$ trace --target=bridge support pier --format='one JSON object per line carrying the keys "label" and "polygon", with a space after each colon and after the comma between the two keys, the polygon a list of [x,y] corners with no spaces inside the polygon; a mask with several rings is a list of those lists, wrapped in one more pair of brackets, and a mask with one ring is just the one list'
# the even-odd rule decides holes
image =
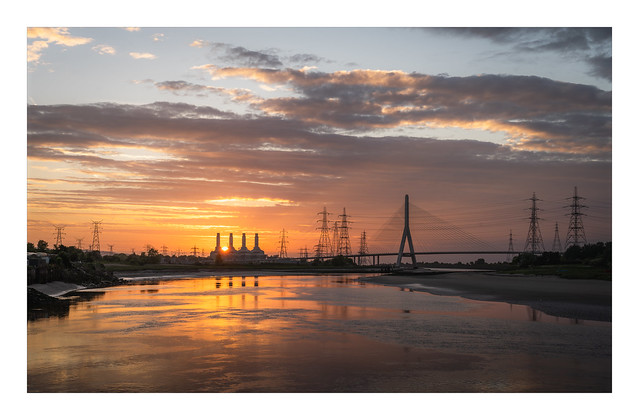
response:
{"label": "bridge support pier", "polygon": [[410,253],[411,258],[413,266],[417,266],[415,253],[411,235],[409,225],[409,197],[407,193],[405,196],[405,221],[403,233],[398,254],[396,266],[400,267],[403,255],[404,247],[406,240],[408,241]]}

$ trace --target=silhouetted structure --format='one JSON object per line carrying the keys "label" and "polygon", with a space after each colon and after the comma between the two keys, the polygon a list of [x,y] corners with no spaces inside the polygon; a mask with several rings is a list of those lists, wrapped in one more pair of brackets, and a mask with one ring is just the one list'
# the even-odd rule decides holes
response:
{"label": "silhouetted structure", "polygon": [[581,208],[587,208],[587,206],[581,204],[580,201],[585,199],[577,195],[577,188],[575,185],[571,205],[566,207],[571,208],[569,226],[565,246],[568,248],[574,245],[584,245],[587,243],[582,218],[585,214],[581,212]]}
{"label": "silhouetted structure", "polygon": [[216,246],[214,250],[210,252],[209,257],[215,261],[219,255],[223,262],[248,263],[260,262],[261,261],[266,260],[266,256],[259,246],[259,237],[257,233],[255,235],[254,249],[250,250],[246,247],[246,234],[242,233],[242,245],[240,249],[236,250],[233,245],[233,234],[229,233],[229,245],[225,249],[221,246],[220,233],[216,233]]}
{"label": "silhouetted structure", "polygon": [[347,219],[348,217],[344,207],[344,212],[340,216],[341,220],[339,228],[339,234],[338,255],[351,255],[351,248],[349,236],[349,223]]}
{"label": "silhouetted structure", "polygon": [[559,234],[558,224],[556,221],[555,226],[555,233],[552,248],[552,252],[561,252],[562,250]]}
{"label": "silhouetted structure", "polygon": [[56,229],[56,237],[55,246],[61,246],[62,244],[62,238],[65,234],[61,231],[63,231],[65,226],[61,225],[54,225],[54,226]]}
{"label": "silhouetted structure", "polygon": [[510,230],[509,239],[509,243],[507,257],[506,257],[508,262],[511,262],[513,257],[515,253],[514,250],[512,234],[512,229]]}
{"label": "silhouetted structure", "polygon": [[531,209],[530,224],[525,246],[524,248],[524,252],[530,251],[531,253],[536,254],[543,252],[545,250],[541,233],[539,226],[539,219],[538,214],[539,210],[537,207],[537,201],[541,201],[536,196],[536,195],[533,191],[533,196],[529,199],[532,203]]}
{"label": "silhouetted structure", "polygon": [[360,236],[360,246],[358,260],[358,265],[367,265],[368,263],[368,257],[365,255],[369,253],[366,238],[366,233],[367,232],[363,231]]}
{"label": "silhouetted structure", "polygon": [[309,260],[308,259],[308,248],[305,246],[304,248],[300,248],[299,251],[299,258],[303,261]]}
{"label": "silhouetted structure", "polygon": [[326,217],[330,214],[326,211],[326,207],[324,207],[323,211],[318,213],[318,215],[323,215],[321,220],[322,224],[320,228],[320,236],[318,244],[316,246],[316,257],[320,258],[327,257],[332,255],[332,249],[331,242],[329,236],[328,217]]}
{"label": "silhouetted structure", "polygon": [[92,242],[91,251],[100,251],[100,241],[99,237],[100,231],[100,225],[102,221],[92,221],[93,225],[94,225],[93,234],[93,238]]}
{"label": "silhouetted structure", "polygon": [[416,264],[416,258],[409,225],[409,197],[407,193],[405,196],[404,223],[404,228],[397,257],[397,261],[396,265],[400,266],[403,255],[404,247],[406,240],[408,241],[410,252],[411,259],[414,267]]}
{"label": "silhouetted structure", "polygon": [[286,235],[285,229],[282,229],[282,233],[280,241],[280,247],[279,258],[287,258],[287,245],[288,241]]}

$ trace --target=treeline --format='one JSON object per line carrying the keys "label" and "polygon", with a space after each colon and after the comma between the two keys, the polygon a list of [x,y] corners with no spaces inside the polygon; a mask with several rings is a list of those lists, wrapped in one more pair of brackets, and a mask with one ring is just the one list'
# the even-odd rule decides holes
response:
{"label": "treeline", "polygon": [[127,255],[128,254],[121,253],[110,255],[106,255],[102,257],[104,262],[113,263],[120,263],[134,265],[138,265],[157,264],[161,262],[162,258],[158,251],[153,248],[150,248],[147,253],[143,252],[139,254],[132,253]]}
{"label": "treeline", "polygon": [[55,246],[50,250],[46,241],[40,240],[36,246],[32,243],[27,243],[27,252],[42,252],[48,255],[48,264],[38,257],[30,258],[27,268],[27,284],[46,283],[54,281],[59,281],[80,284],[91,287],[117,284],[119,280],[105,268],[99,251],[87,252],[72,246],[68,247],[63,245]]}
{"label": "treeline", "polygon": [[133,253],[128,255],[123,253],[102,256],[99,251],[84,251],[73,246],[55,245],[53,249],[49,249],[47,241],[39,240],[37,246],[32,243],[27,243],[27,252],[44,252],[50,255],[50,264],[57,264],[68,268],[75,262],[92,263],[90,262],[105,263],[123,263],[135,265],[155,264],[160,263],[162,257],[157,250],[153,248],[149,249],[147,253],[143,252],[140,254]]}
{"label": "treeline", "polygon": [[62,266],[69,268],[76,262],[90,263],[99,262],[103,259],[99,251],[90,252],[82,250],[73,246],[68,247],[63,245],[55,245],[53,249],[49,249],[47,241],[40,240],[36,247],[33,243],[27,242],[27,252],[43,252],[49,254],[49,264]]}
{"label": "treeline", "polygon": [[581,246],[575,245],[568,248],[564,253],[554,252],[547,252],[537,255],[530,253],[523,253],[513,258],[512,263],[521,267],[539,266],[543,265],[576,264],[580,264],[612,269],[612,242],[599,242],[595,244],[588,244]]}

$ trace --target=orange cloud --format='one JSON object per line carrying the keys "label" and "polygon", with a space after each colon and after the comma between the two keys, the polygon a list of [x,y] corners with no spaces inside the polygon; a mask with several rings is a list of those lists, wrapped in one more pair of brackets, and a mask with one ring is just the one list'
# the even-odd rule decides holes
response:
{"label": "orange cloud", "polygon": [[213,79],[239,77],[253,80],[266,85],[287,85],[297,95],[258,100],[251,96],[251,103],[265,113],[320,126],[362,131],[377,129],[413,126],[417,127],[468,128],[505,132],[520,149],[559,151],[570,153],[610,152],[611,94],[589,86],[564,83],[538,77],[492,75],[464,77],[445,77],[395,71],[367,70],[337,71],[332,73],[312,72],[305,70],[283,69],[278,70],[249,67],[219,67],[212,64],[196,67],[207,71]]}
{"label": "orange cloud", "polygon": [[86,44],[93,41],[91,38],[77,37],[71,36],[67,28],[32,27],[34,28],[27,28],[27,37],[31,39],[41,39],[31,43],[27,47],[27,62],[38,62],[44,49],[48,48],[49,44],[54,43],[60,45],[72,47],[74,46]]}

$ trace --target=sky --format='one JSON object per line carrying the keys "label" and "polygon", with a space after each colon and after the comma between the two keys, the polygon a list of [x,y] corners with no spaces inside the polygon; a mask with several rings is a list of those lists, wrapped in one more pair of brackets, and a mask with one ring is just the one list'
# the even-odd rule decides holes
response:
{"label": "sky", "polygon": [[[373,240],[375,228],[400,209],[406,193],[414,204],[499,247],[506,244],[511,228],[516,249],[526,241],[531,193],[538,195],[543,218],[540,222],[546,248],[552,243],[554,223],[559,222],[563,241],[566,230],[566,199],[577,185],[586,205],[584,225],[590,241],[610,240],[612,196],[614,191],[615,277],[615,358],[623,368],[615,376],[616,404],[606,404],[599,398],[578,399],[564,409],[591,418],[606,416],[631,387],[618,386],[630,381],[635,360],[618,352],[632,347],[630,322],[634,283],[631,274],[635,166],[633,105],[637,91],[634,77],[635,21],[628,2],[562,2],[540,0],[531,5],[500,1],[417,2],[398,0],[391,3],[325,0],[320,7],[290,1],[214,3],[185,0],[160,6],[117,0],[96,6],[73,0],[54,2],[35,0],[14,6],[1,28],[7,92],[1,105],[8,129],[2,161],[8,204],[4,213],[9,238],[55,241],[53,224],[65,224],[64,244],[91,243],[92,220],[102,220],[101,245],[114,244],[114,251],[139,251],[148,244],[186,251],[193,246],[210,250],[216,233],[261,233],[261,248],[275,254],[281,228],[288,229],[290,254],[318,242],[318,214],[325,205],[333,218],[345,208],[352,217],[352,239],[365,229]],[[611,27],[615,41],[615,162],[612,166],[611,117],[610,41],[576,30],[474,30],[478,28],[574,28]],[[365,402],[377,413],[396,413],[397,407],[376,396]],[[3,252],[16,262],[15,279],[24,274],[18,263],[23,256],[9,241]],[[67,28],[35,38],[25,37],[28,27]],[[17,362],[14,383],[26,380]],[[15,336],[24,337],[23,324],[15,323]],[[280,403],[271,396],[256,407]],[[162,396],[162,412],[172,412]],[[170,414],[183,414],[183,403]],[[27,355],[17,347],[16,360]],[[309,27],[325,28],[316,36]],[[494,416],[494,403],[484,410]],[[26,99],[27,109],[15,105]]]}
{"label": "sky", "polygon": [[286,231],[288,256],[297,257],[305,246],[311,254],[319,239],[320,213],[326,206],[331,223],[347,210],[352,248],[359,249],[361,233],[367,231],[368,249],[382,250],[380,229],[403,205],[404,194],[409,194],[411,203],[497,249],[507,249],[511,230],[515,250],[523,249],[528,231],[532,193],[538,197],[545,249],[551,250],[556,222],[563,244],[568,233],[568,207],[575,186],[584,199],[584,227],[589,242],[612,240],[612,28],[604,27],[45,27],[27,28],[27,240],[55,242],[56,226],[64,226],[64,245],[91,245],[95,221],[101,221],[100,249],[127,253],[144,251],[148,245],[174,253],[211,252],[217,235],[246,233],[251,247],[254,233],[260,233],[260,247],[270,254],[279,252],[282,229]]}

